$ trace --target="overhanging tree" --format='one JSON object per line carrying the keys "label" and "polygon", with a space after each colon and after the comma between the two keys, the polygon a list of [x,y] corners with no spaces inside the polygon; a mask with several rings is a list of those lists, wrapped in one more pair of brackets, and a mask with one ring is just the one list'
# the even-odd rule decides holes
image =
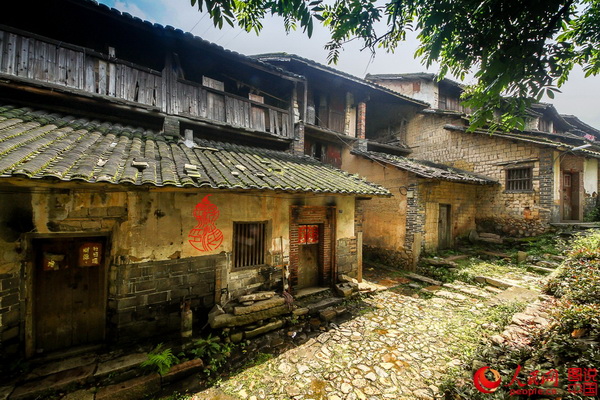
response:
{"label": "overhanging tree", "polygon": [[465,91],[465,104],[475,110],[471,118],[472,130],[492,122],[491,127],[504,129],[523,128],[526,107],[534,100],[538,101],[545,95],[552,98],[566,80],[575,65],[582,66],[587,76],[597,74],[600,69],[600,0],[576,0],[568,1],[546,0],[393,0],[386,3],[375,0],[221,0],[191,0],[192,5],[208,12],[215,26],[222,27],[223,23],[259,33],[262,28],[262,20],[269,15],[282,16],[286,30],[301,28],[311,37],[315,23],[321,23],[330,30],[331,39],[326,46],[331,64],[337,62],[340,50],[347,41],[357,39],[362,41],[364,48],[374,52],[378,49],[392,52],[405,39],[407,31],[417,30],[420,44],[415,55],[428,67],[435,62],[440,64],[439,79],[450,73],[462,79],[469,73],[474,73],[477,82]]}

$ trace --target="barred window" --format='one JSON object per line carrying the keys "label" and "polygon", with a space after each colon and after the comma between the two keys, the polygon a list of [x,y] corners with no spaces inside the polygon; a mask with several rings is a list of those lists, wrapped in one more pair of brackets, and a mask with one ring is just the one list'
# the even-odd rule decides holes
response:
{"label": "barred window", "polygon": [[533,188],[532,182],[533,180],[533,169],[530,167],[523,168],[519,168],[509,169],[506,172],[506,191],[531,191]]}
{"label": "barred window", "polygon": [[266,222],[234,222],[233,239],[234,237],[233,250],[233,267],[238,268],[261,265],[265,263],[266,241]]}

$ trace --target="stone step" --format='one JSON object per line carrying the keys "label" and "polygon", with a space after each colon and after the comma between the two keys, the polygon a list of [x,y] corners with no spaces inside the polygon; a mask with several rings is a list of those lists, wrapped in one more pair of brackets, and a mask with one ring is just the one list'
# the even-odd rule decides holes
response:
{"label": "stone step", "polygon": [[540,272],[545,273],[551,273],[555,271],[555,269],[542,267],[541,266],[533,265],[528,265],[527,268]]}
{"label": "stone step", "polygon": [[404,276],[406,277],[415,280],[431,284],[432,285],[438,286],[442,286],[444,284],[440,281],[439,281],[414,273],[409,273]]}
{"label": "stone step", "polygon": [[310,314],[315,314],[322,310],[327,308],[336,306],[342,303],[345,300],[342,298],[328,298],[317,302],[304,305],[304,307],[308,308]]}
{"label": "stone step", "polygon": [[51,392],[63,390],[79,385],[83,384],[89,380],[93,375],[96,365],[92,364],[83,366],[63,371],[53,374],[47,376],[42,379],[29,381],[24,384],[17,387],[9,397],[10,400],[21,400],[42,398]]}
{"label": "stone step", "polygon": [[490,298],[490,293],[475,286],[467,284],[468,283],[457,281],[452,282],[454,283],[445,283],[443,286],[454,290],[471,297],[486,298]]}

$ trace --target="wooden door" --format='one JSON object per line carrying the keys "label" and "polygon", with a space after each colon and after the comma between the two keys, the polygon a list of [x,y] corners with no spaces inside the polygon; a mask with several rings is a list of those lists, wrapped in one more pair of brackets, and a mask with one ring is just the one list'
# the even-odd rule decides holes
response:
{"label": "wooden door", "polygon": [[105,315],[105,253],[106,241],[102,238],[87,238],[35,239],[32,244],[35,252],[34,279],[34,314],[35,348],[38,353],[47,352],[79,345],[99,342],[104,339]]}
{"label": "wooden door", "polygon": [[579,220],[580,207],[579,204],[580,197],[579,192],[580,187],[579,182],[579,172],[563,172],[562,181],[562,220]]}
{"label": "wooden door", "polygon": [[572,220],[572,174],[567,172],[563,172],[562,187],[562,194],[563,214],[562,216],[563,220]]}
{"label": "wooden door", "polygon": [[448,248],[452,246],[451,229],[451,206],[446,204],[440,204],[439,207],[438,230],[438,245],[439,249],[444,249]]}
{"label": "wooden door", "polygon": [[298,272],[298,288],[314,287],[319,285],[320,257],[319,251],[320,233],[321,230],[319,225],[299,225],[299,249]]}

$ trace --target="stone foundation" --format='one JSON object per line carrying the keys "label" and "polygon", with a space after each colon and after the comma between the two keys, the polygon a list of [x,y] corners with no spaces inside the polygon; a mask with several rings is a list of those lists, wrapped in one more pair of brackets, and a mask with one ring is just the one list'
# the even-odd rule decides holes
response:
{"label": "stone foundation", "polygon": [[477,219],[476,222],[478,232],[486,232],[498,234],[502,236],[517,237],[528,237],[541,235],[551,230],[551,227],[539,220],[529,220],[514,218],[487,218],[485,219]]}
{"label": "stone foundation", "polygon": [[115,266],[111,266],[111,275],[117,278],[110,281],[109,314],[109,336],[120,342],[162,334],[177,332],[180,328],[181,320],[181,305],[183,300],[189,300],[196,320],[206,319],[207,311],[214,305],[215,293],[216,271],[220,271],[226,263],[225,254],[182,259]]}
{"label": "stone foundation", "polygon": [[365,260],[374,262],[401,269],[409,269],[412,257],[410,253],[406,251],[397,251],[368,246],[363,246],[363,253]]}

